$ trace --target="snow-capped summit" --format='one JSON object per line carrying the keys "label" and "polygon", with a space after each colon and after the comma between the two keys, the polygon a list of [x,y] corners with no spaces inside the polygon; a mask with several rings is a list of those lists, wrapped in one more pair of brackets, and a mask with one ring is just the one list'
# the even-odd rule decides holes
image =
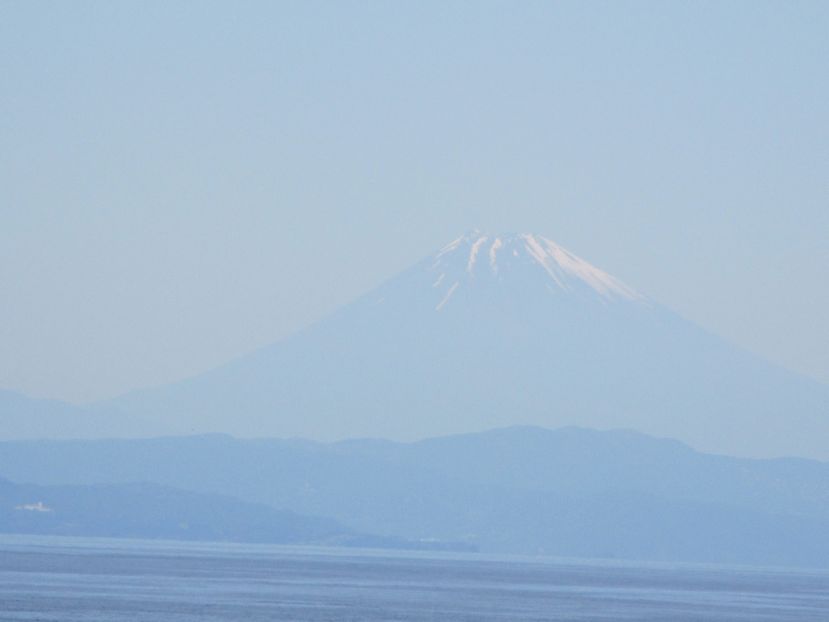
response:
{"label": "snow-capped summit", "polygon": [[567,292],[590,292],[607,301],[619,299],[630,301],[645,301],[643,296],[614,277],[594,266],[547,238],[531,234],[487,235],[476,229],[454,240],[442,248],[435,256],[430,268],[435,275],[433,286],[440,289],[445,294],[435,308],[439,310],[445,306],[457,289],[477,279],[501,280],[508,278],[536,279],[550,288],[555,288]]}

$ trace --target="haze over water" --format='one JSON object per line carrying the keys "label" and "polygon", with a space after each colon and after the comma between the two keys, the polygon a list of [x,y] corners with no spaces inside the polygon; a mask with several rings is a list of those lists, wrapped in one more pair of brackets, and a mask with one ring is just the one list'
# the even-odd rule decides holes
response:
{"label": "haze over water", "polygon": [[18,620],[106,622],[163,620],[171,622],[243,620],[298,620],[309,621],[374,620],[424,621],[571,620],[772,621],[776,622],[818,620],[829,613],[829,573],[774,569],[517,558],[489,558],[444,554],[413,554],[298,547],[1,536],[0,543],[0,620]]}

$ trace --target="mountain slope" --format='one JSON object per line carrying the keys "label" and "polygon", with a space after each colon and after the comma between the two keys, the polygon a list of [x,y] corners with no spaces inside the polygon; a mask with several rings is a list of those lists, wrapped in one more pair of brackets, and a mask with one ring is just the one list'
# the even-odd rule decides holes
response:
{"label": "mountain slope", "polygon": [[286,543],[347,541],[355,536],[354,532],[333,520],[299,515],[292,512],[276,510],[269,506],[239,501],[230,497],[187,492],[155,484],[106,484],[87,486],[48,486],[20,485],[0,478],[0,531],[7,533],[30,533],[64,535],[243,541]]}
{"label": "mountain slope", "polygon": [[0,389],[0,438],[16,437],[21,438],[53,438],[72,437],[79,428],[86,430],[91,429],[93,416],[84,409],[65,402],[54,400],[30,398],[17,392]]}
{"label": "mountain slope", "polygon": [[798,455],[829,458],[829,388],[773,366],[706,333],[546,239],[529,235],[490,237],[475,232],[460,239],[326,319],[285,340],[183,383],[131,394],[110,404],[127,415],[140,417],[158,432],[226,432],[244,436],[298,436],[325,439],[365,436],[410,439],[517,424],[555,426],[627,427],[658,435],[676,437],[700,449],[750,456]]}
{"label": "mountain slope", "polygon": [[333,519],[305,515],[214,493],[196,493],[153,483],[109,483],[105,484],[45,486],[16,484],[0,477],[0,533],[218,541],[253,542],[280,544],[309,544],[421,550],[474,550],[473,546],[464,543],[435,541],[426,542],[391,536],[376,536],[358,532]]}

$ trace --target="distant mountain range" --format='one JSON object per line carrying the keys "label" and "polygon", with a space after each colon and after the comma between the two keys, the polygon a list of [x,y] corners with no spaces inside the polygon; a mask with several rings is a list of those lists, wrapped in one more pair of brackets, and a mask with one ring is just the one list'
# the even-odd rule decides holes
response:
{"label": "distant mountain range", "polygon": [[134,436],[228,432],[243,437],[295,436],[325,440],[364,436],[409,440],[517,424],[547,426],[578,425],[605,429],[622,427],[679,439],[700,450],[754,457],[791,455],[829,459],[829,387],[778,368],[698,328],[551,241],[537,235],[486,235],[476,231],[464,236],[325,319],[288,338],[189,380],[133,393],[79,409],[44,402],[29,404],[20,396],[0,395],[1,434],[3,438]]}
{"label": "distant mountain range", "polygon": [[[241,440],[219,435],[139,440],[23,441],[0,443],[0,472],[13,480],[47,486],[82,486],[82,494],[65,492],[65,498],[88,499],[88,507],[163,507],[140,499],[143,488],[123,487],[126,482],[148,482],[211,496],[232,496],[244,502],[232,507],[270,506],[277,526],[281,512],[332,518],[331,523],[310,521],[309,527],[339,525],[348,533],[374,534],[398,543],[461,543],[481,551],[592,557],[829,567],[829,463],[799,459],[744,459],[699,453],[680,443],[626,431],[595,431],[576,428],[548,429],[516,427],[481,433],[435,438],[413,443],[367,440],[324,443],[300,440]],[[209,500],[182,494],[180,500],[169,499],[169,519],[173,533],[182,513],[175,508],[205,507]],[[12,499],[0,496],[8,515],[10,503],[58,503],[38,488]],[[239,526],[236,537],[245,538],[246,529]],[[108,501],[95,505],[96,493]],[[106,495],[114,484],[118,496]],[[192,513],[186,522],[196,524]]]}

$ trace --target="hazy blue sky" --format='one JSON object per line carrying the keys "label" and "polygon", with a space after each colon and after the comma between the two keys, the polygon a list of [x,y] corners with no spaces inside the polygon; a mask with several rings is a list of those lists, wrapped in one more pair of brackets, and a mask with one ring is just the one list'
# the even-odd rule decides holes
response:
{"label": "hazy blue sky", "polygon": [[83,402],[186,376],[278,338],[348,301],[475,225],[491,231],[529,230],[549,237],[694,321],[774,361],[829,382],[829,4],[822,2],[604,2],[582,3],[484,2],[100,3],[1,2],[0,17],[0,387]]}

